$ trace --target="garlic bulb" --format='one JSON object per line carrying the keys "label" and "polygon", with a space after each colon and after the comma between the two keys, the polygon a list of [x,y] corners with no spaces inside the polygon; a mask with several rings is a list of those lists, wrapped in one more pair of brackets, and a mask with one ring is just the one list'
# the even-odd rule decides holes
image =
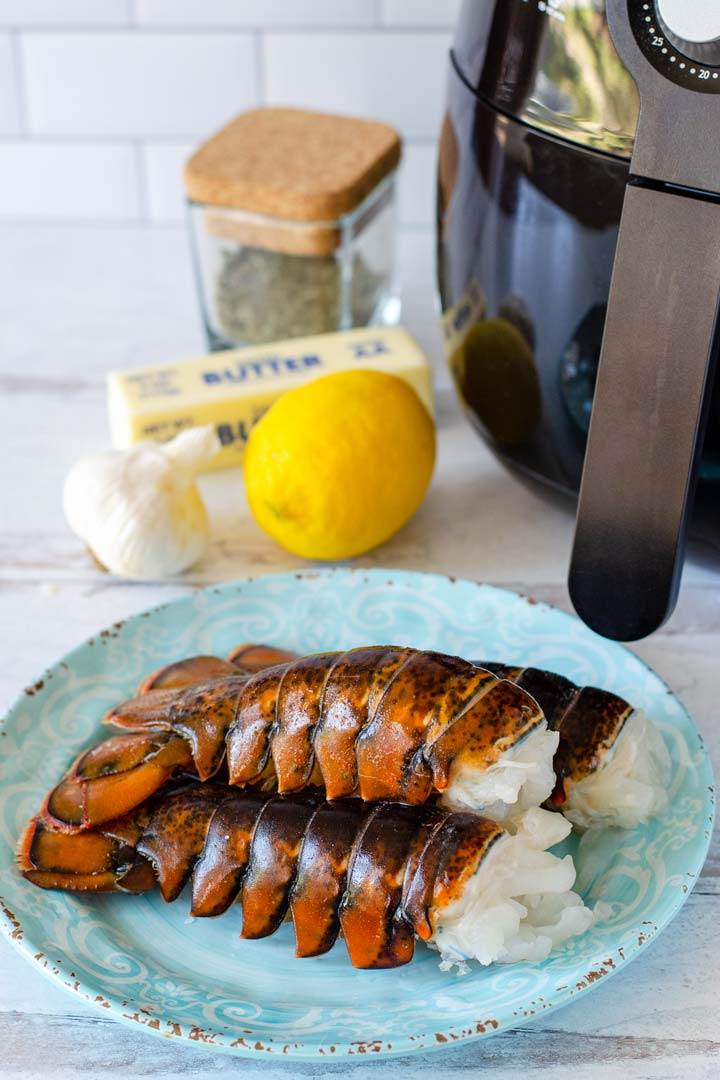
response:
{"label": "garlic bulb", "polygon": [[146,442],[126,451],[110,450],[83,459],[74,466],[66,480],[63,495],[64,512],[71,529],[82,539],[99,562],[113,573],[123,577],[148,580],[175,574],[187,568],[199,558],[207,546],[209,531],[207,513],[195,482],[196,473],[221,449],[214,427],[189,428],[165,444]]}

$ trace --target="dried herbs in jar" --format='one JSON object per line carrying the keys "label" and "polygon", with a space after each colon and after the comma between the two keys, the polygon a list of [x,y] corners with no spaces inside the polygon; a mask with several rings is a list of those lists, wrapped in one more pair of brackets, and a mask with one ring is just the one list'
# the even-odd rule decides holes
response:
{"label": "dried herbs in jar", "polygon": [[397,321],[400,306],[393,292],[394,246],[394,177],[400,154],[400,140],[394,129],[379,123],[289,109],[266,108],[243,114],[203,145],[189,161],[185,173],[198,286],[210,346],[214,349]]}

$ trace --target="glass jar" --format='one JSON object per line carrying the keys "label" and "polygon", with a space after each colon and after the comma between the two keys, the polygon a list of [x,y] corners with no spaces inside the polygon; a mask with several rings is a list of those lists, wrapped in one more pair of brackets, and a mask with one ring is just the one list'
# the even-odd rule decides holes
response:
{"label": "glass jar", "polygon": [[[399,137],[386,125],[295,110],[257,110],[238,119],[206,145],[216,151],[203,162],[204,147],[190,161],[186,177],[193,258],[202,314],[211,350],[375,325],[391,325],[399,320],[400,306],[395,287],[395,200]],[[359,151],[351,136],[368,136],[355,125],[366,125],[379,136],[380,155]],[[231,140],[230,166],[216,144],[220,139]],[[220,183],[207,183],[221,165]],[[286,161],[285,173],[277,174],[278,161]],[[319,169],[324,152],[330,166]],[[287,171],[287,159],[292,159],[293,171]],[[398,152],[386,152],[395,143]]]}
{"label": "glass jar", "polygon": [[395,175],[388,176],[355,210],[330,222],[296,222],[238,210],[189,203],[196,279],[210,349],[217,349],[373,325],[392,325],[399,320],[400,304],[395,289]]}

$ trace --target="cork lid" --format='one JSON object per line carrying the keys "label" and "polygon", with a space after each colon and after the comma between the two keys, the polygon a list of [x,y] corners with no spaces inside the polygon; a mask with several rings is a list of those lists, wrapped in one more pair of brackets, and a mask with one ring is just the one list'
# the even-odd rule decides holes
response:
{"label": "cork lid", "polygon": [[185,166],[185,186],[188,197],[198,203],[249,211],[297,221],[330,221],[354,209],[399,162],[401,150],[400,135],[391,127],[379,122],[288,108],[267,107],[241,114],[202,145]]}

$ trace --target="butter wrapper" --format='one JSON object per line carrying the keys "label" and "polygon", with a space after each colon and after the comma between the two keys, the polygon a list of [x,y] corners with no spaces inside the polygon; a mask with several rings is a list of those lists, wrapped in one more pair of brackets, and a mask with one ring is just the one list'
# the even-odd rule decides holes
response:
{"label": "butter wrapper", "polygon": [[114,448],[125,449],[144,440],[166,441],[186,428],[213,423],[223,448],[211,465],[212,469],[241,465],[244,448],[252,427],[276,399],[288,390],[323,375],[353,369],[374,369],[393,374],[409,382],[432,415],[433,407],[431,366],[418,344],[405,329],[399,327],[350,330],[219,352],[183,361],[109,374],[107,382],[111,436]]}

